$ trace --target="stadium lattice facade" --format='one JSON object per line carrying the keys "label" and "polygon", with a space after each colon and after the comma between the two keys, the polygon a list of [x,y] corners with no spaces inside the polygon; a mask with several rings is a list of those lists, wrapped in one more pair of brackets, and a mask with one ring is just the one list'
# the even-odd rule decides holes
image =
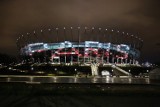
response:
{"label": "stadium lattice facade", "polygon": [[[127,33],[122,32],[111,29],[106,29],[98,28],[97,30],[93,27],[89,29],[89,28],[86,27],[83,29],[79,27],[74,30],[72,27],[67,29],[65,27],[61,29],[61,32],[59,28],[52,29],[42,30],[41,29],[39,34],[34,31],[33,34],[29,33],[25,35],[20,36],[17,40],[17,45],[19,48],[22,59],[26,61],[39,62],[48,62],[62,64],[60,63],[71,64],[78,63],[85,64],[94,62],[99,63],[105,64],[106,63],[136,63],[137,60],[140,56],[140,51],[142,47],[143,43],[143,40],[134,35],[130,35]],[[42,35],[42,37],[41,38],[37,35]],[[44,38],[49,38],[45,40],[41,39]],[[49,35],[48,37],[45,35]],[[50,40],[53,39],[53,41]]]}

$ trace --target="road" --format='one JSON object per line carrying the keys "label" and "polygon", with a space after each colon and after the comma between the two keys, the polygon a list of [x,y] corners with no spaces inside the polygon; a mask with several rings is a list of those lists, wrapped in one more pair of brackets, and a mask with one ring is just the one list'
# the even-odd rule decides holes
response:
{"label": "road", "polygon": [[82,77],[66,76],[25,76],[9,75],[0,75],[0,82],[17,82],[34,83],[38,83],[36,84],[41,83],[116,83],[137,84],[150,84],[150,82],[149,78],[136,78],[124,76],[125,77]]}

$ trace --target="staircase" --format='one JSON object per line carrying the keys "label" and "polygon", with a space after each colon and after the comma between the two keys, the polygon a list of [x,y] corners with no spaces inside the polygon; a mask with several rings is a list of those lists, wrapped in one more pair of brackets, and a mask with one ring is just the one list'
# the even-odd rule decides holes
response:
{"label": "staircase", "polygon": [[96,63],[91,63],[91,68],[92,74],[93,76],[97,76],[98,74],[98,64]]}
{"label": "staircase", "polygon": [[126,71],[115,65],[110,66],[112,67],[113,71],[113,73],[117,76],[129,76],[131,74]]}

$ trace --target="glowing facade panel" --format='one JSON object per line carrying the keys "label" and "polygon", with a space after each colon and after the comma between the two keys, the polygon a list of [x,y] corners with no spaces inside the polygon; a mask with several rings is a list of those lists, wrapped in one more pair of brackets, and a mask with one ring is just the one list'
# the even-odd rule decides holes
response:
{"label": "glowing facade panel", "polygon": [[108,51],[109,54],[109,51],[114,51],[126,54],[131,54],[133,57],[138,58],[140,56],[140,52],[138,50],[134,49],[129,46],[125,44],[117,44],[105,43],[101,43],[94,41],[87,41],[79,43],[75,42],[65,41],[66,42],[54,43],[41,43],[29,44],[23,48],[21,50],[21,54],[24,55],[28,55],[33,53],[36,52],[51,50],[58,50],[57,53],[58,54],[74,54],[72,53],[78,54],[82,56],[83,56],[87,55],[92,54],[90,53],[91,51],[93,56],[95,53],[95,56],[102,56],[102,54],[106,55]]}

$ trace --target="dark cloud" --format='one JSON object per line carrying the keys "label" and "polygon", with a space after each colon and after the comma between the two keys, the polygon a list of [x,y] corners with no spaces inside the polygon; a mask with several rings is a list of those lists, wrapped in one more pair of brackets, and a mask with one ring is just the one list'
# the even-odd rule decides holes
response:
{"label": "dark cloud", "polygon": [[160,42],[160,32],[159,27],[160,29],[159,23],[160,25],[159,17],[160,19],[160,14],[159,10],[160,10],[159,4],[160,4],[159,0],[1,0],[0,3],[0,33],[1,37],[0,42],[0,46],[1,52],[16,53],[16,47],[15,42],[16,38],[20,35],[34,30],[35,29],[39,29],[60,26],[83,26],[108,27],[115,29],[119,29],[123,31],[135,34],[144,39],[144,46],[142,50],[142,59],[147,59],[147,57],[154,56],[148,60],[154,59],[155,60],[159,60],[157,57],[160,52],[160,50],[156,48],[155,44]]}

